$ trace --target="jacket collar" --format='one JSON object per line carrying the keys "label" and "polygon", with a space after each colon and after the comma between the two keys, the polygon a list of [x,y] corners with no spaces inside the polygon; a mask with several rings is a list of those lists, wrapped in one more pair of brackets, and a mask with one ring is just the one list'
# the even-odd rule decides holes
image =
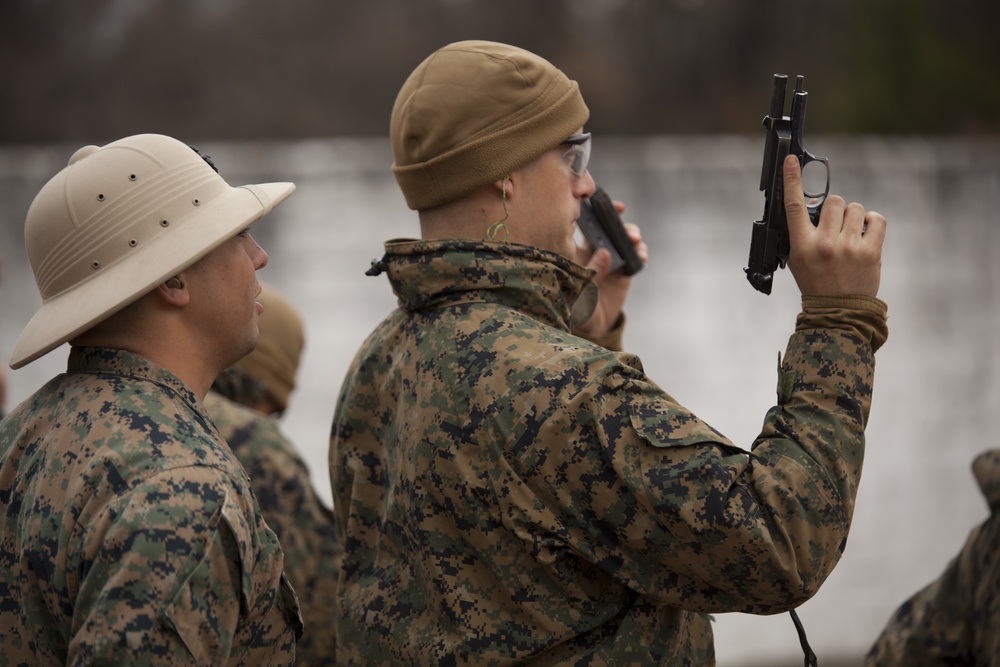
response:
{"label": "jacket collar", "polygon": [[[383,261],[372,265],[386,270],[401,309],[419,310],[461,303],[489,302],[503,304],[552,326],[569,331],[572,306],[591,284],[595,272],[554,253],[523,245],[457,240],[441,240],[427,241],[400,239],[386,242]],[[575,319],[581,316],[574,312]]]}
{"label": "jacket collar", "polygon": [[67,367],[68,372],[117,375],[145,380],[167,387],[200,412],[200,404],[196,396],[185,383],[171,373],[159,367],[140,356],[124,350],[95,347],[71,347]]}

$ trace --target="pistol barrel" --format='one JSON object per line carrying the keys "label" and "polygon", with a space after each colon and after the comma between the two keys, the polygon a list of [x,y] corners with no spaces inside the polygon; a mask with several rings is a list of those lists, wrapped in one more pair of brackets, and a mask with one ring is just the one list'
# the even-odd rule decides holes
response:
{"label": "pistol barrel", "polygon": [[763,125],[767,132],[765,142],[765,147],[760,182],[760,190],[765,191],[770,187],[773,171],[771,165],[773,164],[777,147],[777,141],[774,124],[782,122],[785,100],[785,96],[788,76],[784,74],[774,74],[768,115],[763,120]]}

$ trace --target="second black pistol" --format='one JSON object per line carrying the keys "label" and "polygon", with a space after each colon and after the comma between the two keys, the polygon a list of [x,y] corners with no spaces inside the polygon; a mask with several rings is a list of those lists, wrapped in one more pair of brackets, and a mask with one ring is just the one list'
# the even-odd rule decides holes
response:
{"label": "second black pistol", "polygon": [[595,193],[590,197],[582,201],[579,219],[577,223],[580,230],[595,250],[602,247],[607,248],[612,256],[611,273],[621,268],[626,275],[633,275],[642,269],[644,265],[625,229],[622,221],[609,196],[601,187],[597,187]]}

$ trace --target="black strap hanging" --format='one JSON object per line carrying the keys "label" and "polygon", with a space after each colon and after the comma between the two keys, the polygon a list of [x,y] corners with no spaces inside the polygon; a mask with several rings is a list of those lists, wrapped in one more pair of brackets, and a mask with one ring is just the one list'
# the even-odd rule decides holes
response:
{"label": "black strap hanging", "polygon": [[790,615],[797,631],[802,649],[804,653],[804,663],[805,667],[817,667],[818,664],[816,656],[809,645],[804,628],[795,610],[790,610]]}

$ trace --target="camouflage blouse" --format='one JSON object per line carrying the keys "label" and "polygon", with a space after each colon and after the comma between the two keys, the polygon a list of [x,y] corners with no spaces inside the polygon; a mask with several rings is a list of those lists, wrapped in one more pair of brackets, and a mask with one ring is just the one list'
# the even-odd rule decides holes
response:
{"label": "camouflage blouse", "polygon": [[341,664],[506,665],[523,661],[547,665],[710,664],[715,660],[709,612],[772,613],[792,609],[814,594],[836,565],[846,542],[861,470],[874,370],[874,350],[886,339],[885,306],[875,298],[806,299],[780,368],[778,404],[768,412],[752,453],[737,447],[654,384],[634,355],[611,351],[574,335],[569,330],[570,307],[593,276],[590,271],[558,256],[525,246],[484,243],[399,241],[387,244],[384,265],[400,304],[363,344],[343,383],[332,428],[330,460],[335,509],[346,540],[339,592],[338,645]]}
{"label": "camouflage blouse", "polygon": [[169,665],[294,664],[295,633],[301,628],[296,599],[282,572],[282,554],[275,535],[264,523],[244,472],[189,389],[174,376],[127,352],[93,348],[72,348],[67,372],[54,378],[0,422],[0,657],[10,665],[89,664]]}
{"label": "camouflage blouse", "polygon": [[1000,448],[981,453],[973,463],[973,472],[991,512],[990,517],[972,530],[960,551],[938,578],[916,593],[898,608],[867,655],[865,664],[872,667],[948,666],[953,665],[1000,665]]}

